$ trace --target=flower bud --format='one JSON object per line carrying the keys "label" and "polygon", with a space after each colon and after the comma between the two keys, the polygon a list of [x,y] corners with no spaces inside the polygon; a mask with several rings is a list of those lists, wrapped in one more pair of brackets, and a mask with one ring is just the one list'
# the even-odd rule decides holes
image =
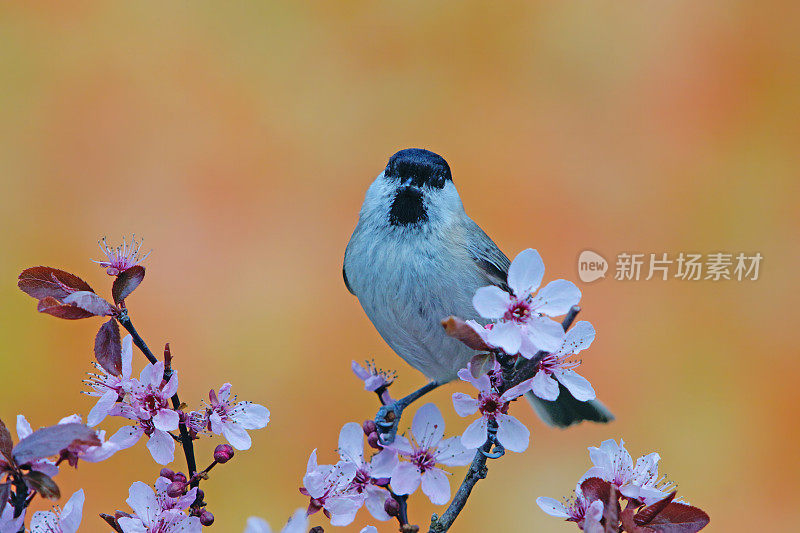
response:
{"label": "flower bud", "polygon": [[179,481],[185,483],[188,481],[185,475],[181,472],[175,472],[172,477],[171,479],[174,481]]}
{"label": "flower bud", "polygon": [[383,449],[380,445],[380,440],[378,436],[377,432],[371,432],[367,437],[367,442],[370,447],[377,449]]}
{"label": "flower bud", "polygon": [[177,481],[173,481],[167,488],[166,492],[169,497],[174,498],[178,498],[182,496],[185,492],[187,486],[185,482]]}
{"label": "flower bud", "polygon": [[324,533],[324,528],[323,530],[322,526],[315,526],[309,530],[309,533]]}
{"label": "flower bud", "polygon": [[171,469],[167,468],[162,468],[160,471],[160,476],[168,479],[172,480],[175,473]]}
{"label": "flower bud", "polygon": [[199,504],[203,502],[204,498],[205,495],[203,490],[199,488],[197,488],[195,501]]}
{"label": "flower bud", "polygon": [[217,463],[222,464],[227,462],[234,457],[234,451],[233,447],[229,444],[221,444],[217,445],[214,451],[214,459]]}
{"label": "flower bud", "polygon": [[362,428],[365,435],[369,436],[372,433],[377,431],[377,427],[374,421],[375,420],[365,420],[363,424],[362,423]]}
{"label": "flower bud", "polygon": [[214,521],[214,515],[207,510],[203,510],[200,515],[200,521],[203,526],[211,526]]}
{"label": "flower bud", "polygon": [[400,511],[400,505],[395,499],[391,498],[386,498],[384,505],[384,509],[386,513],[390,516],[394,517],[398,515]]}

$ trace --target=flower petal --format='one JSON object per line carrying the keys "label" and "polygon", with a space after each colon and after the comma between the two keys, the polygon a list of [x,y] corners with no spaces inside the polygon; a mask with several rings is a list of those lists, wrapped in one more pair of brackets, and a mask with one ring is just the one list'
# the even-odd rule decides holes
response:
{"label": "flower petal", "polygon": [[[306,509],[301,508],[295,511],[295,512],[281,531],[281,533],[306,533],[308,530],[308,521]],[[269,530],[263,533],[270,533]]]}
{"label": "flower petal", "polygon": [[244,533],[272,533],[272,530],[268,523],[263,519],[259,517],[252,516],[247,519],[245,530]]}
{"label": "flower petal", "polygon": [[250,430],[265,428],[270,418],[270,413],[268,409],[261,405],[250,402],[239,402],[230,413],[232,418],[244,428]]}
{"label": "flower petal", "polygon": [[413,493],[417,488],[421,481],[421,476],[417,467],[410,463],[403,462],[396,467],[392,473],[391,480],[391,486],[394,493],[400,495],[405,495]]}
{"label": "flower petal", "polygon": [[455,437],[451,437],[442,441],[435,452],[434,457],[436,462],[442,464],[449,466],[462,466],[471,463],[475,451],[465,448],[461,441],[461,437]]}
{"label": "flower petal", "polygon": [[155,428],[162,431],[171,431],[178,428],[180,418],[177,412],[171,409],[160,409],[152,419]]}
{"label": "flower petal", "polygon": [[81,523],[82,517],[83,507],[85,499],[84,491],[80,489],[73,494],[64,506],[60,516],[61,533],[77,533],[79,527]]}
{"label": "flower petal", "polygon": [[565,355],[572,354],[576,354],[590,346],[596,335],[595,330],[591,323],[584,321],[579,321],[571,328],[566,332],[563,344],[557,353]]}
{"label": "flower petal", "polygon": [[169,434],[163,431],[155,430],[151,435],[146,445],[152,456],[155,462],[164,466],[174,460],[175,442]]}
{"label": "flower petal", "polygon": [[111,389],[102,395],[96,404],[91,409],[87,417],[87,425],[93,427],[100,423],[108,414],[116,402],[119,396],[116,390]]}
{"label": "flower petal", "polygon": [[461,437],[461,441],[465,448],[473,450],[483,445],[487,439],[487,435],[488,423],[486,418],[482,416],[470,424],[465,430]]}
{"label": "flower petal", "polygon": [[147,533],[148,529],[139,518],[127,517],[122,517],[118,519],[118,523],[122,529],[124,533]]}
{"label": "flower petal", "polygon": [[120,449],[126,449],[136,444],[143,434],[143,430],[139,427],[135,426],[124,426],[117,431],[108,441]]}
{"label": "flower petal", "polygon": [[458,392],[452,395],[453,406],[458,415],[463,417],[473,415],[478,409],[480,404],[476,399],[471,397],[464,393]]}
{"label": "flower petal", "polygon": [[534,394],[540,398],[550,401],[555,401],[559,395],[559,387],[557,382],[550,375],[545,372],[540,370],[533,376],[531,383],[531,389]]}
{"label": "flower petal", "polygon": [[519,453],[524,451],[528,448],[530,436],[530,431],[519,420],[512,416],[503,414],[497,414],[496,419],[498,425],[497,438],[500,443],[508,450]]}
{"label": "flower petal", "polygon": [[251,446],[251,438],[245,429],[240,424],[233,422],[226,422],[222,428],[222,434],[235,449],[240,450],[248,450]]}
{"label": "flower petal", "polygon": [[557,500],[547,497],[537,497],[536,502],[542,510],[548,515],[560,518],[569,518],[570,516],[567,511],[567,510],[563,504]]}
{"label": "flower petal", "polygon": [[587,401],[595,399],[596,395],[591,383],[582,376],[570,369],[561,369],[554,372],[556,379],[566,387],[575,399],[582,401]]}
{"label": "flower petal", "polygon": [[536,294],[531,303],[532,308],[537,312],[550,316],[559,316],[567,314],[571,307],[578,304],[581,298],[581,292],[574,283],[563,279],[559,279],[550,282]]}
{"label": "flower petal", "polygon": [[491,346],[502,349],[507,355],[516,355],[520,349],[522,341],[522,331],[524,331],[525,326],[518,325],[510,322],[497,323],[492,329],[487,331],[486,336],[486,342]]}
{"label": "flower petal", "polygon": [[24,415],[19,414],[17,417],[16,427],[17,439],[18,441],[30,435],[33,431],[31,426]]}
{"label": "flower petal", "polygon": [[134,511],[139,519],[147,526],[153,525],[161,509],[153,489],[148,485],[140,481],[136,481],[129,487],[129,496],[125,501]]}
{"label": "flower petal", "polygon": [[438,468],[434,467],[422,472],[421,479],[422,491],[430,500],[434,505],[441,505],[445,504],[449,501],[451,492],[448,478],[444,471]]}
{"label": "flower petal", "polygon": [[511,295],[494,285],[478,288],[472,300],[474,307],[482,317],[489,319],[497,319],[502,318],[507,311],[511,301]]}
{"label": "flower petal", "polygon": [[361,426],[353,421],[344,425],[340,430],[338,446],[338,452],[342,460],[354,463],[359,466],[364,462],[363,458],[364,434]]}
{"label": "flower petal", "polygon": [[528,443],[530,442],[531,432],[526,428],[524,424],[512,416],[500,414],[495,417],[497,421],[497,440],[508,450],[519,453],[523,452],[528,449]]}
{"label": "flower petal", "polygon": [[386,448],[373,456],[370,462],[370,473],[373,478],[390,478],[399,461],[397,454],[394,450]]}
{"label": "flower petal", "polygon": [[508,271],[508,281],[509,287],[513,290],[515,295],[521,298],[525,298],[540,286],[545,270],[544,264],[538,251],[530,248],[519,253],[515,258],[511,264]]}
{"label": "flower petal", "polygon": [[370,513],[375,519],[383,521],[389,520],[391,517],[386,512],[384,508],[386,499],[389,497],[388,491],[370,484],[366,489],[367,496],[365,502],[365,506]]}
{"label": "flower petal", "polygon": [[437,446],[442,439],[444,434],[444,428],[445,422],[439,409],[434,403],[429,403],[422,406],[415,414],[412,424],[411,430],[417,443],[422,447],[429,448]]}
{"label": "flower petal", "polygon": [[536,316],[531,318],[527,325],[528,340],[539,350],[554,353],[562,347],[565,334],[561,325],[550,318]]}

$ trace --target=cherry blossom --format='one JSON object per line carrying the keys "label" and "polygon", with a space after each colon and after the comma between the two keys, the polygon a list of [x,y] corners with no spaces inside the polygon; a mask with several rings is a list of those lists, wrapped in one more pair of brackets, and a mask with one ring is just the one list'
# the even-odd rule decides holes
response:
{"label": "cherry blossom", "polygon": [[623,496],[641,501],[649,505],[662,499],[674,488],[663,478],[659,478],[658,471],[659,454],[655,452],[639,457],[634,464],[632,457],[625,448],[623,439],[618,445],[612,438],[601,443],[600,447],[588,447],[589,455],[594,466],[588,470],[581,479],[595,477],[608,481],[617,486]]}
{"label": "cherry blossom", "polygon": [[160,464],[167,464],[174,459],[175,442],[169,432],[178,429],[180,419],[179,414],[170,407],[170,398],[178,391],[178,375],[174,370],[168,382],[163,381],[164,363],[161,361],[144,367],[138,380],[131,380],[130,392],[126,394],[125,401],[114,404],[108,413],[113,416],[120,416],[135,421],[135,425],[122,428],[118,433],[120,438],[116,442],[120,447],[125,448],[134,445],[144,434],[149,437],[147,446],[154,460]]}
{"label": "cherry blossom", "polygon": [[196,498],[197,489],[193,488],[180,498],[172,498],[165,493],[170,481],[162,477],[156,482],[156,491],[146,484],[140,481],[134,482],[129,489],[129,496],[126,502],[134,511],[135,515],[120,517],[118,522],[124,533],[199,533],[203,530],[199,517],[189,516],[184,512]]}
{"label": "cherry blossom", "polygon": [[[84,491],[80,489],[72,495],[62,509],[56,507],[51,511],[38,511],[33,514],[30,524],[30,529],[31,533],[76,533],[81,523],[82,518],[83,506],[85,498]],[[7,531],[5,530],[0,527],[0,531]]]}
{"label": "cherry blossom", "polygon": [[579,320],[566,334],[562,345],[557,351],[545,354],[541,360],[535,376],[522,384],[530,385],[530,389],[536,396],[549,401],[555,401],[559,395],[559,382],[564,385],[575,398],[580,401],[586,401],[595,399],[595,392],[589,381],[575,372],[574,368],[580,365],[580,361],[568,360],[571,356],[589,347],[595,336],[595,330],[589,322]]}
{"label": "cherry blossom", "polygon": [[351,462],[341,461],[335,465],[318,465],[316,449],[310,454],[306,473],[303,478],[303,487],[299,490],[303,494],[311,498],[307,512],[308,516],[320,510],[330,519],[333,526],[345,526],[352,523],[358,510],[362,507],[366,499],[366,494],[354,491],[352,483],[356,475],[356,466]]}
{"label": "cherry blossom", "polygon": [[130,243],[127,243],[124,237],[121,245],[114,247],[108,245],[104,236],[98,243],[101,249],[106,256],[106,260],[92,261],[107,269],[109,275],[114,276],[142,262],[152,253],[150,251],[140,257],[140,251],[143,241],[136,241],[135,236],[132,234]]}
{"label": "cherry blossom", "polygon": [[378,485],[379,479],[385,486],[398,463],[397,453],[393,450],[387,449],[382,450],[373,456],[369,462],[365,461],[363,452],[364,446],[364,433],[361,425],[352,422],[344,425],[340,431],[338,452],[343,462],[350,463],[355,466],[356,472],[349,488],[353,492],[366,495],[364,504],[375,519],[385,521],[391,518],[384,509],[385,500],[390,496],[386,489]]}
{"label": "cherry blossom", "polygon": [[[306,533],[308,530],[308,521],[305,509],[298,509],[279,533]],[[272,533],[272,529],[264,519],[252,516],[254,517],[248,517],[244,533]]]}
{"label": "cherry blossom", "polygon": [[496,438],[505,449],[520,453],[528,448],[530,432],[519,420],[508,414],[509,403],[530,389],[530,384],[524,382],[502,393],[498,392],[500,363],[496,363],[493,369],[477,378],[473,377],[470,363],[467,369],[459,370],[458,377],[470,383],[480,391],[476,399],[463,393],[454,393],[452,399],[455,410],[462,417],[469,416],[479,411],[481,416],[467,427],[461,438],[461,443],[468,449],[475,449],[486,443],[490,422],[494,422],[497,426]]}
{"label": "cherry blossom", "polygon": [[396,494],[403,495],[411,494],[421,485],[423,493],[435,504],[440,505],[449,502],[451,491],[446,471],[436,466],[438,464],[449,466],[462,466],[470,463],[473,454],[463,446],[459,437],[444,438],[445,422],[438,407],[432,402],[421,407],[416,413],[412,422],[411,430],[412,440],[399,435],[389,447],[408,459],[408,462],[400,462],[391,473],[391,488]]}
{"label": "cherry blossom", "polygon": [[351,363],[351,369],[356,376],[364,382],[366,390],[374,392],[383,387],[389,387],[394,381],[397,374],[393,371],[386,371],[377,369],[373,361],[366,361],[366,366],[363,366],[354,360]]}
{"label": "cherry blossom", "polygon": [[132,364],[133,344],[131,335],[127,335],[122,339],[121,347],[122,373],[120,377],[109,373],[99,365],[95,365],[100,373],[96,374],[90,374],[90,378],[84,381],[93,389],[85,393],[90,396],[100,397],[97,403],[92,409],[87,417],[87,424],[93,427],[100,423],[109,413],[116,403],[122,399],[131,389],[134,383],[131,378],[132,372]]}
{"label": "cherry blossom", "polygon": [[[72,467],[76,467],[79,460],[95,463],[108,459],[115,453],[124,448],[120,445],[124,439],[125,432],[117,432],[107,442],[105,439],[106,432],[103,430],[99,430],[95,432],[101,444],[96,446],[81,444],[74,444],[61,451],[60,457],[60,461],[67,461]],[[81,416],[74,414],[60,419],[58,424],[77,423],[82,423]],[[20,418],[27,424],[27,422],[22,415],[18,415],[18,426],[19,428]]]}
{"label": "cherry blossom", "polygon": [[[590,528],[599,523],[603,515],[604,505],[601,500],[596,500],[591,502],[584,496],[580,483],[576,486],[574,498],[564,503],[549,497],[538,497],[536,502],[543,511],[551,516],[562,518],[576,523],[583,530],[591,532]],[[603,532],[602,527],[599,531]]]}
{"label": "cherry blossom", "polygon": [[557,350],[561,346],[564,333],[559,323],[549,318],[564,315],[581,300],[581,292],[573,283],[562,279],[552,281],[535,294],[541,283],[544,273],[544,264],[538,252],[532,248],[519,253],[510,266],[508,273],[508,284],[511,294],[494,285],[479,288],[473,298],[473,305],[481,316],[493,321],[487,328],[474,321],[468,322],[488,345],[501,349],[509,355],[519,354],[530,359],[540,350],[549,352]]}
{"label": "cherry blossom", "polygon": [[[209,393],[209,403],[205,414],[192,420],[192,426],[196,429],[203,422],[207,421],[206,427],[215,434],[222,434],[235,449],[244,450],[251,448],[251,439],[247,431],[266,427],[270,418],[270,413],[268,409],[261,405],[246,401],[236,403],[236,397],[231,398],[231,383],[225,383],[219,390],[219,395],[212,389]],[[190,413],[190,418],[198,413]]]}

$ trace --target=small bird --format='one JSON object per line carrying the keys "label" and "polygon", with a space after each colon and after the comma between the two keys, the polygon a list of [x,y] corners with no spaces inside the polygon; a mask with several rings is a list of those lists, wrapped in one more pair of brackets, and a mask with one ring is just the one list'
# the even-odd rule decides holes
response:
{"label": "small bird", "polygon": [[[358,299],[365,312],[387,344],[404,360],[434,382],[428,389],[455,379],[459,370],[465,367],[475,351],[445,333],[440,320],[451,315],[486,323],[473,308],[472,298],[478,288],[488,285],[497,285],[505,290],[510,260],[466,213],[452,179],[450,167],[444,158],[428,150],[411,148],[396,152],[368,189],[360,212],[358,222],[345,251],[343,273],[345,285]],[[526,395],[541,418],[550,425],[564,427],[585,420],[608,422],[614,417],[599,401],[580,402],[561,385],[558,399],[553,402],[543,400],[530,393]]]}

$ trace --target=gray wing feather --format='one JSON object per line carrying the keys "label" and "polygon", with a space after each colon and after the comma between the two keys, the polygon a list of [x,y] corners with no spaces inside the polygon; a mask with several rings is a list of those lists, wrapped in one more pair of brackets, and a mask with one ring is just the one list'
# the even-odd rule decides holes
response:
{"label": "gray wing feather", "polygon": [[467,244],[467,249],[470,256],[479,268],[486,276],[489,282],[502,288],[509,291],[507,284],[507,275],[510,265],[510,261],[507,257],[481,228],[471,220],[472,226],[467,233],[469,236]]}

